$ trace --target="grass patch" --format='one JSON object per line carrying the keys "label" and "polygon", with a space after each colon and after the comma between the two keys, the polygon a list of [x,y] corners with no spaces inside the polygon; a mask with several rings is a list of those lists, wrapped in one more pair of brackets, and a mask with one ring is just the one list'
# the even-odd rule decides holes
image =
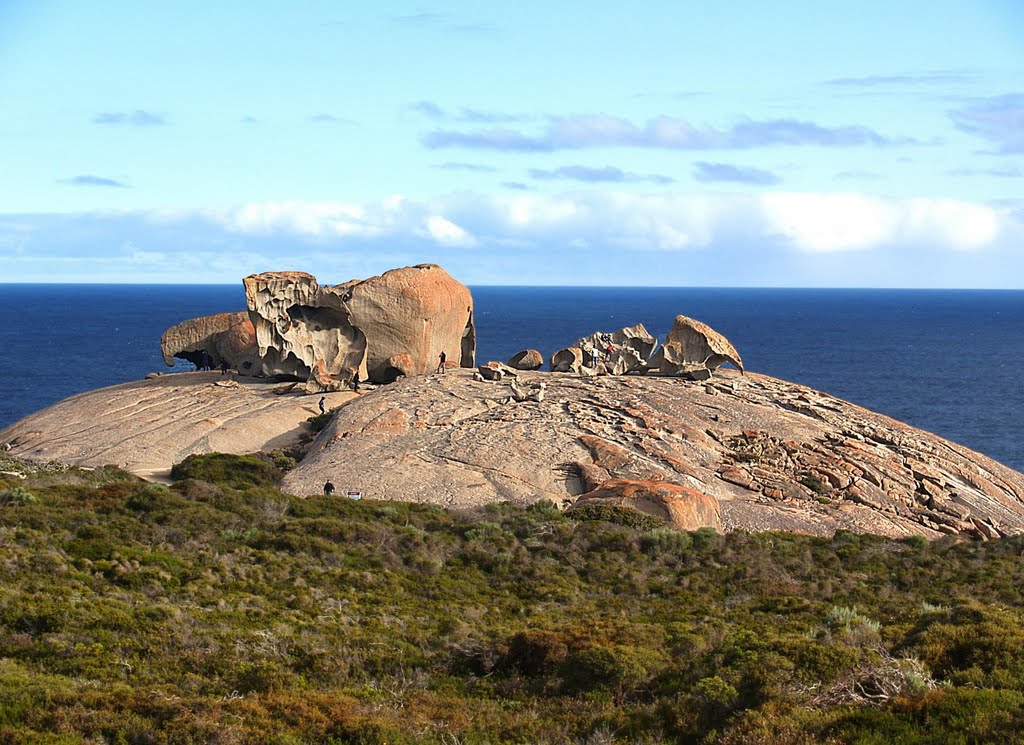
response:
{"label": "grass patch", "polygon": [[281,471],[263,458],[202,456],[180,465],[181,480],[172,489],[120,477],[67,484],[36,473],[15,486],[35,496],[0,506],[0,742],[479,742],[937,742],[955,735],[965,742],[1018,741],[1024,715],[1024,538],[977,543],[897,541],[846,532],[827,539],[798,535],[672,531],[621,509],[565,514],[550,504],[494,504],[464,513],[408,503],[289,497],[273,488]]}

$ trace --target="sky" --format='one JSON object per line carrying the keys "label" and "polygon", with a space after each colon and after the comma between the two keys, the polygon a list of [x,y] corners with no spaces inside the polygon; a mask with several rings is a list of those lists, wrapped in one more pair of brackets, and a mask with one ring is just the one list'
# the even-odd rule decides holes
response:
{"label": "sky", "polygon": [[1018,0],[754,1],[515,2],[215,2],[135,3],[107,1],[0,0],[0,282],[234,283],[253,272],[302,269],[331,284],[414,263],[437,262],[466,284],[1024,288],[1024,4]]}

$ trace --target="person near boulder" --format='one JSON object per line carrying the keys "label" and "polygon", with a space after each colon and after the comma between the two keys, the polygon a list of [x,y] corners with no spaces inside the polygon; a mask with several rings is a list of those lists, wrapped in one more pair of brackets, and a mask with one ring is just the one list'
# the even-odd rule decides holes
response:
{"label": "person near boulder", "polygon": [[332,482],[328,480],[324,485],[323,490],[324,494],[329,496],[335,494],[335,487]]}
{"label": "person near boulder", "polygon": [[326,413],[325,406],[325,397],[322,396],[319,401],[318,404],[320,413],[322,414]]}
{"label": "person near boulder", "polygon": [[445,351],[441,351],[439,358],[439,363],[436,372],[443,374],[445,371],[445,366],[447,359]]}

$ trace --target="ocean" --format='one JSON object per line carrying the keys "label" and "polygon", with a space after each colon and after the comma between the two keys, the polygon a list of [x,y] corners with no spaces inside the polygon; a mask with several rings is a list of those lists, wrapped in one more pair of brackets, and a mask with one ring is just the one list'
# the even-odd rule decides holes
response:
{"label": "ocean", "polygon": [[[804,384],[883,413],[975,449],[1024,472],[1024,388],[1019,370],[1024,363],[1024,291],[660,288],[474,287],[479,362],[507,359],[523,348],[536,348],[546,355],[596,330],[610,331],[640,322],[662,340],[679,313],[703,320],[732,341],[748,369]],[[165,368],[159,351],[162,330],[187,318],[245,308],[241,284],[228,286],[137,285],[0,285],[0,427],[75,393],[144,377],[148,372],[193,369],[187,363]]]}

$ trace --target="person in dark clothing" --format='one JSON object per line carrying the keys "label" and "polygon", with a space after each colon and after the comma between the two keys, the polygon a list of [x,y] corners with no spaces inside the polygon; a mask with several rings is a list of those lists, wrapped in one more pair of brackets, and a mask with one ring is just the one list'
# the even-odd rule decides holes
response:
{"label": "person in dark clothing", "polygon": [[221,362],[220,368],[222,375],[226,375],[230,369],[229,363],[225,360]]}
{"label": "person in dark clothing", "polygon": [[445,370],[445,366],[447,359],[445,351],[441,351],[439,358],[439,363],[436,372],[444,374]]}
{"label": "person in dark clothing", "polygon": [[325,397],[322,396],[318,403],[319,409],[319,410],[321,414],[326,413],[325,406]]}
{"label": "person in dark clothing", "polygon": [[324,485],[323,490],[324,494],[329,496],[335,494],[335,487],[332,482],[328,480]]}

